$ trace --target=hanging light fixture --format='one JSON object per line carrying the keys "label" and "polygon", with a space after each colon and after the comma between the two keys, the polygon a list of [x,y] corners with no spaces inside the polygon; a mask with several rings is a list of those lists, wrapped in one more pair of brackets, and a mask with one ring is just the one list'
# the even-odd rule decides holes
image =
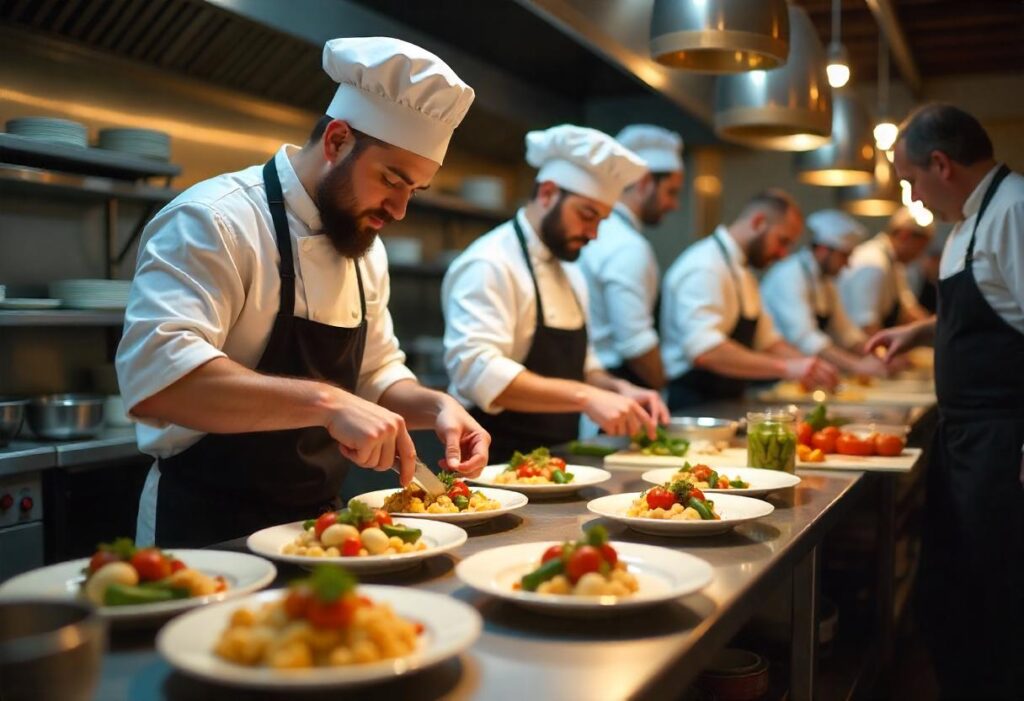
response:
{"label": "hanging light fixture", "polygon": [[785,63],[789,53],[789,24],[786,0],[655,0],[652,13],[650,35],[650,52],[654,60],[669,67],[718,73],[728,73],[772,69]]}
{"label": "hanging light fixture", "polygon": [[839,202],[842,209],[854,215],[873,217],[889,216],[899,208],[901,203],[901,188],[893,166],[886,157],[884,151],[876,150],[874,178],[869,184],[841,188],[839,192]]}
{"label": "hanging light fixture", "polygon": [[824,68],[824,52],[810,19],[802,8],[789,5],[789,58],[785,65],[776,69],[723,76],[717,79],[714,124],[716,134],[723,139],[752,147],[788,151],[798,151],[812,149],[827,143],[831,133],[832,115],[832,98]]}
{"label": "hanging light fixture", "polygon": [[840,88],[846,85],[850,78],[849,56],[840,39],[841,31],[841,0],[833,0],[832,7],[832,32],[831,39],[828,49],[828,57],[827,72],[829,83],[833,88]]}
{"label": "hanging light fixture", "polygon": [[899,181],[901,189],[901,200],[903,205],[907,207],[912,217],[919,226],[926,227],[930,225],[934,220],[934,216],[932,212],[924,206],[922,201],[912,199],[912,186],[905,180]]}
{"label": "hanging light fixture", "polygon": [[849,90],[836,92],[833,97],[832,134],[829,143],[812,151],[796,154],[795,161],[797,179],[808,184],[826,186],[844,186],[870,183],[874,176],[875,164],[875,152],[871,131],[871,122],[868,112]]}
{"label": "hanging light fixture", "polygon": [[889,55],[886,37],[884,31],[880,27],[879,42],[878,71],[878,107],[877,120],[873,130],[876,149],[886,153],[892,149],[898,134],[898,127],[890,117],[888,101],[889,93]]}

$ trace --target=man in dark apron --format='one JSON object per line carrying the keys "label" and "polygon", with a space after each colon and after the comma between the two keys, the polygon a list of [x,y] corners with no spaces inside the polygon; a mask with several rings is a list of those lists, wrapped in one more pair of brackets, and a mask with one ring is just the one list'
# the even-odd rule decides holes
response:
{"label": "man in dark apron", "polygon": [[563,264],[577,259],[583,246],[596,236],[598,223],[607,216],[625,186],[645,173],[643,161],[606,135],[593,129],[564,125],[527,135],[527,161],[539,170],[533,196],[512,220],[479,238],[450,266],[442,287],[442,303],[446,319],[445,349],[452,394],[460,398],[494,439],[490,450],[495,461],[506,461],[513,452],[555,445],[577,438],[581,412],[610,434],[627,435],[644,429],[653,439],[656,423],[667,421],[667,411],[657,394],[605,373],[588,345],[585,284],[577,268]]}
{"label": "man in dark apron", "polygon": [[403,218],[410,195],[429,184],[443,159],[451,135],[471,103],[474,93],[441,60],[416,46],[388,38],[336,39],[325,46],[324,67],[340,88],[304,148],[285,146],[263,166],[219,176],[190,188],[155,217],[146,230],[118,357],[119,379],[135,417],[147,424],[139,429],[140,446],[158,457],[140,501],[138,542],[169,547],[198,547],[242,536],[271,525],[309,518],[337,505],[349,462],[380,471],[399,466],[403,483],[410,480],[416,456],[409,429],[431,427],[446,444],[445,468],[476,473],[487,463],[488,435],[454,399],[420,386],[403,362],[387,309],[388,290],[386,260],[377,233],[388,222]]}
{"label": "man in dark apron", "polygon": [[595,351],[602,365],[612,374],[639,386],[660,389],[665,383],[657,327],[660,272],[653,248],[643,233],[643,228],[657,226],[667,214],[677,209],[684,178],[681,137],[676,133],[655,125],[636,124],[625,127],[615,139],[644,160],[650,172],[625,189],[611,216],[601,223],[598,238],[584,248],[578,264],[587,282],[589,297],[589,326]]}
{"label": "man in dark apron", "polygon": [[846,372],[860,376],[886,377],[889,369],[877,357],[863,354],[863,345],[867,338],[858,326],[848,318],[833,281],[846,265],[851,251],[867,234],[866,229],[849,215],[841,211],[828,209],[817,211],[808,216],[806,225],[811,235],[810,245],[772,266],[765,275],[760,286],[761,294],[776,326],[785,340],[806,356],[819,356]]}
{"label": "man in dark apron", "polygon": [[837,380],[835,368],[824,360],[803,356],[779,336],[769,316],[761,313],[761,300],[751,267],[763,269],[784,257],[803,231],[803,221],[799,209],[788,195],[774,191],[759,194],[746,203],[732,225],[718,227],[712,235],[686,249],[667,272],[663,283],[661,324],[663,353],[669,377],[669,408],[674,412],[700,403],[741,398],[750,380],[788,378],[801,380],[810,386],[834,386]]}
{"label": "man in dark apron", "polygon": [[1024,444],[1024,341],[1024,178],[995,162],[991,142],[977,119],[953,106],[937,104],[921,107],[902,124],[894,155],[897,173],[912,184],[914,196],[946,221],[960,221],[950,234],[940,267],[938,315],[933,319],[879,333],[868,344],[887,348],[891,354],[934,339],[936,384],[940,417],[927,476],[927,507],[919,584],[921,625],[929,643],[944,698],[983,699],[1024,699],[1024,499],[1022,451]]}

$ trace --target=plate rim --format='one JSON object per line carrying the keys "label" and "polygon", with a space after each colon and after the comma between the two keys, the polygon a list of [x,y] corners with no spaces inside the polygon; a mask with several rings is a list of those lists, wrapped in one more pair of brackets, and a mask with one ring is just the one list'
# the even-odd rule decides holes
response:
{"label": "plate rim", "polygon": [[[567,463],[566,468],[578,469],[583,468],[588,471],[593,471],[597,479],[587,482],[572,482],[565,484],[505,484],[499,485],[493,482],[481,482],[478,478],[467,478],[466,481],[485,487],[507,491],[517,491],[522,493],[551,494],[558,492],[567,493],[606,482],[612,478],[612,474],[603,468],[589,465]],[[484,467],[483,470],[507,466],[509,463],[494,463]]]}

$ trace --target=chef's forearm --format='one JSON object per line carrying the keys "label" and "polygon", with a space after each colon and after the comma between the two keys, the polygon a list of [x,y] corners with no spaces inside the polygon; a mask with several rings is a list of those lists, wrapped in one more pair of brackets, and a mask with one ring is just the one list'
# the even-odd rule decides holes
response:
{"label": "chef's forearm", "polygon": [[627,359],[625,364],[649,387],[660,390],[665,384],[665,374],[659,346],[656,346],[640,356]]}
{"label": "chef's forearm", "polygon": [[457,401],[448,395],[425,387],[415,380],[407,379],[396,382],[387,388],[378,400],[379,405],[402,416],[409,430],[428,429],[434,428],[437,416],[447,403]]}
{"label": "chef's forearm", "polygon": [[326,424],[329,415],[343,406],[347,393],[337,387],[314,381],[265,375],[249,369],[225,357],[220,357],[207,362],[164,389],[136,404],[131,411],[138,418],[166,422],[203,432],[224,434],[301,428]]}
{"label": "chef's forearm", "polygon": [[746,379],[775,379],[785,376],[785,359],[767,354],[753,351],[732,340],[727,340],[697,357],[694,362],[695,367],[707,370],[730,377]]}
{"label": "chef's forearm", "polygon": [[586,396],[590,390],[586,384],[572,380],[544,377],[528,370],[522,370],[492,403],[497,406],[507,410],[541,413],[560,413],[581,411],[586,403]]}

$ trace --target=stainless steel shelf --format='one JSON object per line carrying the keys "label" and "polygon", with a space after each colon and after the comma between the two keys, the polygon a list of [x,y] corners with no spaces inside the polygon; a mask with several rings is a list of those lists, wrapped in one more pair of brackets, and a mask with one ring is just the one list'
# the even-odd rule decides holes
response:
{"label": "stainless steel shelf", "polygon": [[66,326],[122,326],[124,318],[124,311],[98,311],[63,309],[55,310],[0,310],[0,327],[7,326],[28,326],[43,327]]}
{"label": "stainless steel shelf", "polygon": [[179,194],[180,190],[90,175],[75,174],[46,170],[8,163],[0,163],[0,189],[7,192],[50,195],[55,194],[93,200],[113,198],[146,202],[160,204],[168,202]]}
{"label": "stainless steel shelf", "polygon": [[33,139],[12,134],[0,133],[0,160],[9,163],[68,172],[136,180],[149,177],[173,177],[180,174],[181,166],[137,155],[97,148],[72,146]]}
{"label": "stainless steel shelf", "polygon": [[83,469],[93,465],[98,466],[111,461],[141,456],[137,446],[134,427],[113,427],[104,429],[96,438],[70,441],[43,441],[33,438],[29,429],[23,428],[25,436],[0,449],[0,476],[61,467],[72,467]]}

